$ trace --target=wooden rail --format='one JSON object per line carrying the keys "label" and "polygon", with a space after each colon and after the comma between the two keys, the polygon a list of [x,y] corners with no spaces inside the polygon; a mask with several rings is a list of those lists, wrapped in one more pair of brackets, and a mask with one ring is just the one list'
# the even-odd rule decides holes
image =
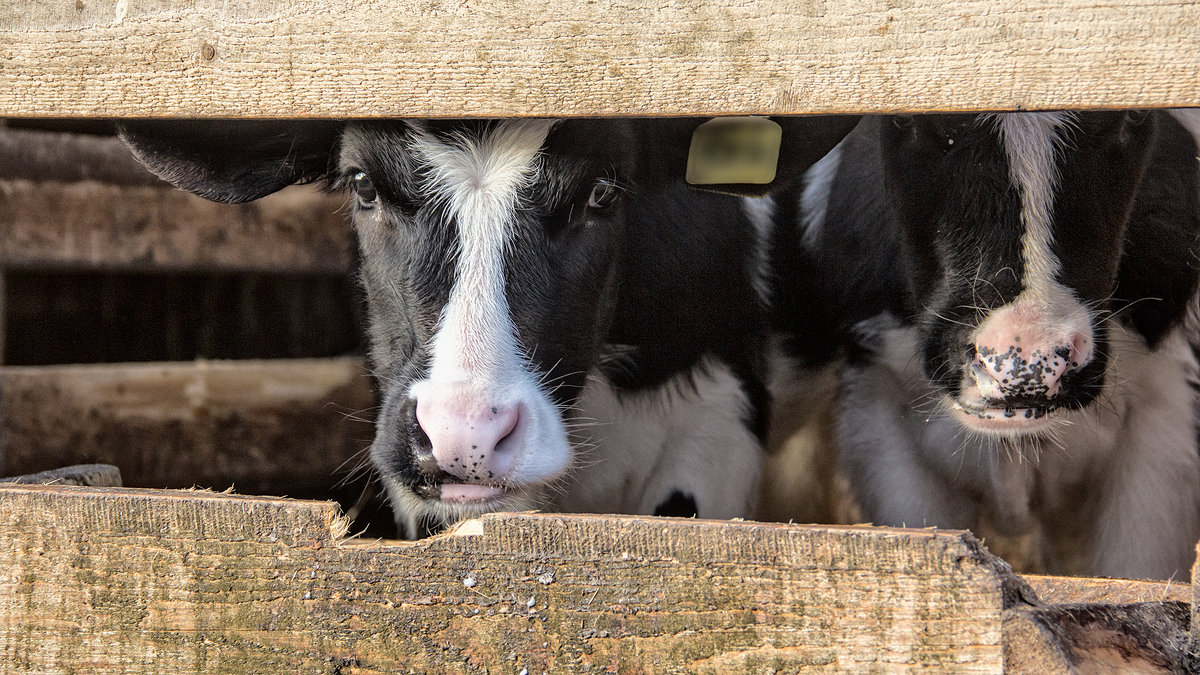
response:
{"label": "wooden rail", "polygon": [[171,363],[0,368],[0,455],[4,459],[3,475],[27,474],[72,464],[100,462],[119,466],[126,485],[149,487],[234,486],[244,493],[260,493],[288,486],[289,494],[326,490],[367,461],[362,453],[373,437],[374,394],[359,358]]}
{"label": "wooden rail", "polygon": [[278,272],[294,274],[347,274],[351,266],[353,242],[343,199],[311,187],[294,187],[242,206],[215,203],[168,186],[125,186],[92,181],[61,182],[0,179],[0,267],[15,269],[94,269],[132,271]]}
{"label": "wooden rail", "polygon": [[1188,604],[1169,600],[1128,604],[1048,604],[966,532],[811,526],[628,517],[502,514],[463,523],[449,533],[415,543],[345,539],[345,524],[334,504],[207,493],[14,485],[0,485],[0,660],[13,670],[44,672],[238,673],[255,672],[379,673],[392,672],[727,672],[936,669],[940,672],[1117,672],[1185,666]]}
{"label": "wooden rail", "polygon": [[215,116],[264,117],[685,115],[1170,106],[1200,106],[1200,6],[1189,0],[1055,0],[924,0],[845,2],[822,0],[767,0],[717,3],[652,0],[624,2],[429,2],[410,0],[356,3],[195,0],[90,0],[73,3],[6,3],[0,6],[0,116]]}

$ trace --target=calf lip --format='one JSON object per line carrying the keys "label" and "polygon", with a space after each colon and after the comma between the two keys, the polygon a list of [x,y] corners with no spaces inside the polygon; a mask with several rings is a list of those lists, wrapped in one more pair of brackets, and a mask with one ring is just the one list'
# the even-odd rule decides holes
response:
{"label": "calf lip", "polygon": [[1055,423],[1058,417],[1052,414],[1060,407],[1056,405],[1048,404],[1026,407],[991,405],[991,401],[981,401],[977,402],[951,398],[949,407],[955,413],[955,417],[965,426],[975,431],[1022,435],[1036,435]]}
{"label": "calf lip", "polygon": [[451,503],[477,503],[488,502],[503,498],[508,495],[509,491],[501,486],[469,483],[444,483],[440,490],[440,501]]}
{"label": "calf lip", "polygon": [[513,490],[499,485],[450,481],[446,481],[439,484],[425,484],[414,488],[414,492],[419,496],[427,500],[449,503],[470,504],[476,504],[495,503],[513,495]]}

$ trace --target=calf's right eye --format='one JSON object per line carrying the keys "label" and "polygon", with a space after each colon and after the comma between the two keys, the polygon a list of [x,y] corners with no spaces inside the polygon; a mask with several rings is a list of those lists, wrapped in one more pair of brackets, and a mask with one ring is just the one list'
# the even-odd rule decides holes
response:
{"label": "calf's right eye", "polygon": [[352,187],[361,204],[366,205],[371,205],[377,201],[378,195],[375,187],[370,177],[365,172],[358,172],[353,175],[352,180]]}

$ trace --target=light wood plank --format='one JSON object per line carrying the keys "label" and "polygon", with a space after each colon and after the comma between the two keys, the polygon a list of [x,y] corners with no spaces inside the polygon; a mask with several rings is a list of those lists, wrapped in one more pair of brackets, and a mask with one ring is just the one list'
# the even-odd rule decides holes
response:
{"label": "light wood plank", "polygon": [[1192,608],[1190,620],[1192,638],[1191,641],[1191,648],[1194,653],[1200,655],[1200,542],[1197,543],[1197,558],[1192,570]]}
{"label": "light wood plank", "polygon": [[126,485],[147,487],[232,486],[249,493],[328,490],[366,462],[363,452],[373,437],[372,415],[374,402],[371,384],[358,358],[135,364],[0,368],[0,451],[4,459],[4,475],[33,473],[72,464],[103,462],[119,467]]}
{"label": "light wood plank", "polygon": [[1154,581],[1080,577],[1026,575],[1022,576],[1037,594],[1040,600],[1048,604],[1122,604],[1148,602],[1191,602],[1192,594],[1190,585],[1185,582]]}
{"label": "light wood plank", "polygon": [[325,503],[187,493],[4,486],[0,488],[0,658],[11,667],[49,673],[80,669],[92,672],[496,672],[735,672],[937,668],[955,672],[999,672],[1005,571],[966,533],[796,526],[626,517],[497,514],[463,524],[450,534],[416,543],[345,541],[337,509]]}
{"label": "light wood plank", "polygon": [[347,274],[351,266],[353,242],[342,195],[327,194],[314,187],[295,186],[248,204],[232,205],[218,204],[167,186],[122,186],[93,181],[49,182],[16,179],[0,181],[0,267],[19,269],[98,269],[132,271],[197,271]]}
{"label": "light wood plank", "polygon": [[403,0],[363,3],[257,0],[83,0],[73,3],[7,3],[0,7],[0,113],[12,116],[240,116],[261,117],[677,115],[696,114],[911,111],[1200,105],[1200,6],[1189,0],[1035,0],[869,0],[865,2],[774,0],[711,3],[686,0],[635,0],[623,3]]}

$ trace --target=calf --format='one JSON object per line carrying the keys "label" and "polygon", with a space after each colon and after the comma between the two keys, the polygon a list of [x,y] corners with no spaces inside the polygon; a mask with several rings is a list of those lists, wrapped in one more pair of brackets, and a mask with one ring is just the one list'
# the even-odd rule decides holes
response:
{"label": "calf", "polygon": [[[516,120],[508,121],[393,121],[334,123],[237,122],[205,123],[144,122],[125,125],[121,136],[149,168],[183,188],[220,201],[245,202],[302,180],[325,179],[350,189],[368,309],[371,359],[382,396],[371,457],[393,501],[397,519],[411,536],[486,511],[533,509],[722,517],[746,516],[759,475],[768,401],[765,387],[763,234],[732,198],[692,192],[681,182],[689,136],[699,121]],[[786,119],[781,178],[800,173],[847,132],[852,120]]]}
{"label": "calf", "polygon": [[986,521],[1004,534],[1041,533],[1045,569],[1111,576],[1186,577],[1200,531],[1200,455],[1197,450],[1195,321],[1200,225],[1200,187],[1194,113],[1090,112],[920,116],[869,119],[807,173],[804,183],[785,198],[794,208],[793,248],[808,261],[805,278],[795,279],[797,314],[830,315],[822,349],[829,351],[858,322],[837,406],[839,458],[866,518],[879,524],[965,528]]}

